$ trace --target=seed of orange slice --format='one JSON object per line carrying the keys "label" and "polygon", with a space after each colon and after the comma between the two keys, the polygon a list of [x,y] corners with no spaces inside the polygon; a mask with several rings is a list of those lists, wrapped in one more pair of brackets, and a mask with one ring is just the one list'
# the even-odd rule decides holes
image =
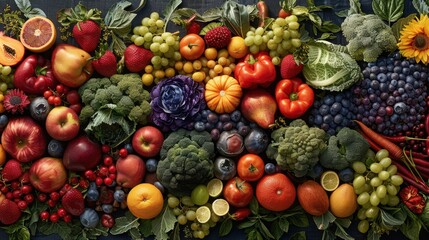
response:
{"label": "seed of orange slice", "polygon": [[56,40],[57,33],[54,25],[52,21],[45,17],[39,16],[34,17],[30,18],[26,21],[22,27],[20,34],[20,39],[21,43],[25,46],[25,48],[33,52],[39,53],[46,51],[53,46]]}
{"label": "seed of orange slice", "polygon": [[339,185],[339,177],[337,173],[333,171],[327,171],[323,173],[321,177],[321,186],[327,191],[334,191]]}

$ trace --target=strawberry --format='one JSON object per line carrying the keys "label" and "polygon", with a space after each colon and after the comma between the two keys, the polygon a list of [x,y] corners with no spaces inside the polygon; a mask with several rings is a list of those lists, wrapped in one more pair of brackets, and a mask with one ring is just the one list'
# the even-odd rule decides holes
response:
{"label": "strawberry", "polygon": [[208,31],[204,37],[208,47],[214,47],[218,49],[223,48],[225,48],[229,43],[231,39],[232,35],[230,30],[225,26],[220,26],[212,29]]}
{"label": "strawberry", "polygon": [[187,34],[189,34],[193,33],[199,35],[201,28],[200,24],[196,23],[198,22],[193,21],[191,22],[190,23],[186,25]]}
{"label": "strawberry", "polygon": [[280,68],[281,77],[284,79],[288,79],[296,77],[299,73],[300,74],[303,68],[303,64],[301,63],[297,63],[297,61],[295,59],[293,54],[288,54],[283,58],[281,63]]}
{"label": "strawberry", "polygon": [[110,77],[115,74],[117,73],[117,66],[116,57],[112,51],[108,50],[106,50],[103,55],[102,55],[98,58],[92,61],[92,65],[96,72],[101,75],[105,77]]}
{"label": "strawberry", "polygon": [[64,27],[69,27],[74,24],[72,31],[73,36],[75,40],[80,47],[87,52],[93,52],[97,47],[99,43],[102,31],[100,26],[101,18],[101,12],[97,9],[92,9],[88,10],[80,3],[73,8],[69,8],[65,9],[59,11],[57,17],[60,24]]}
{"label": "strawberry", "polygon": [[2,224],[9,225],[14,223],[20,219],[22,213],[18,206],[15,202],[8,199],[3,199],[0,203],[0,221]]}
{"label": "strawberry", "polygon": [[74,188],[69,188],[63,196],[62,195],[61,203],[64,209],[69,213],[74,216],[79,216],[84,212],[85,206],[84,198],[81,192],[78,190]]}
{"label": "strawberry", "polygon": [[12,159],[7,161],[2,171],[2,176],[3,180],[8,181],[12,181],[19,178],[23,174],[23,170],[20,162],[16,160]]}
{"label": "strawberry", "polygon": [[124,54],[124,60],[126,68],[131,72],[139,72],[141,71],[150,63],[151,59],[154,55],[151,51],[133,44],[131,44],[125,49]]}
{"label": "strawberry", "polygon": [[97,23],[92,20],[84,20],[86,21],[81,21],[77,23],[74,25],[72,33],[74,38],[80,47],[84,50],[88,52],[90,52],[94,51],[97,47],[98,46],[101,35],[101,29],[98,23]]}

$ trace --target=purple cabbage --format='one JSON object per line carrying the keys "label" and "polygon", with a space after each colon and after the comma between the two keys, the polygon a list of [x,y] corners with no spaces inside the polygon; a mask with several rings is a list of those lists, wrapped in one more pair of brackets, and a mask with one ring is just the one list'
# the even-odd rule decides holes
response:
{"label": "purple cabbage", "polygon": [[163,132],[175,131],[180,128],[184,128],[188,129],[199,111],[205,108],[206,105],[204,97],[204,87],[202,83],[195,82],[194,80],[189,77],[182,75],[179,75],[163,80],[156,85],[152,90],[150,94],[151,96],[151,105],[152,109],[151,118],[152,122],[160,128]]}

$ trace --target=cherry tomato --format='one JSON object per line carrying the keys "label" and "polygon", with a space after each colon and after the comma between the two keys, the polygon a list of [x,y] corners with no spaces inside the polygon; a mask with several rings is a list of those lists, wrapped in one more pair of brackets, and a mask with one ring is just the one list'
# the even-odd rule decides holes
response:
{"label": "cherry tomato", "polygon": [[187,60],[191,61],[197,59],[204,53],[205,49],[205,42],[203,38],[196,34],[186,34],[180,41],[180,46],[179,50],[181,55]]}
{"label": "cherry tomato", "polygon": [[253,197],[253,193],[254,191],[252,185],[248,182],[238,177],[234,177],[227,182],[224,187],[223,194],[224,198],[228,201],[229,204],[235,207],[239,208],[247,206],[251,201]]}
{"label": "cherry tomato", "polygon": [[239,177],[246,181],[256,181],[260,179],[263,175],[265,170],[265,164],[262,158],[259,155],[249,153],[244,155],[238,160],[237,167],[237,173]]}

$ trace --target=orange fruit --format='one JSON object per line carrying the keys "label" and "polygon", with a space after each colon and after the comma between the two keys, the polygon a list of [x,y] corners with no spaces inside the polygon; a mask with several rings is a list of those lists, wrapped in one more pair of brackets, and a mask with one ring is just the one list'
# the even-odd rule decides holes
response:
{"label": "orange fruit", "polygon": [[6,161],[6,152],[0,143],[0,166],[2,166]]}
{"label": "orange fruit", "polygon": [[160,214],[163,208],[164,200],[163,196],[161,192],[157,187],[152,184],[148,183],[142,183],[133,187],[130,191],[127,196],[127,204],[128,208],[132,214],[136,217],[143,219],[151,219],[155,217]]}
{"label": "orange fruit", "polygon": [[45,52],[55,44],[57,34],[56,29],[52,21],[45,17],[39,16],[34,17],[30,18],[26,21],[22,27],[20,34],[20,40],[24,47],[29,50],[36,53]]}
{"label": "orange fruit", "polygon": [[339,218],[345,218],[350,216],[356,211],[357,207],[357,197],[354,191],[354,189],[352,185],[345,183],[340,185],[337,189],[332,192],[330,196],[330,209],[333,215]]}
{"label": "orange fruit", "polygon": [[276,174],[267,175],[263,176],[258,182],[256,188],[256,197],[260,205],[268,210],[275,211],[282,211],[287,209],[294,203],[296,196],[296,189],[291,181],[285,174],[281,173],[274,173]]}
{"label": "orange fruit", "polygon": [[248,52],[248,47],[245,45],[244,40],[243,38],[239,36],[235,36],[234,38],[233,36],[227,48],[229,55],[237,59],[242,58],[246,56]]}

